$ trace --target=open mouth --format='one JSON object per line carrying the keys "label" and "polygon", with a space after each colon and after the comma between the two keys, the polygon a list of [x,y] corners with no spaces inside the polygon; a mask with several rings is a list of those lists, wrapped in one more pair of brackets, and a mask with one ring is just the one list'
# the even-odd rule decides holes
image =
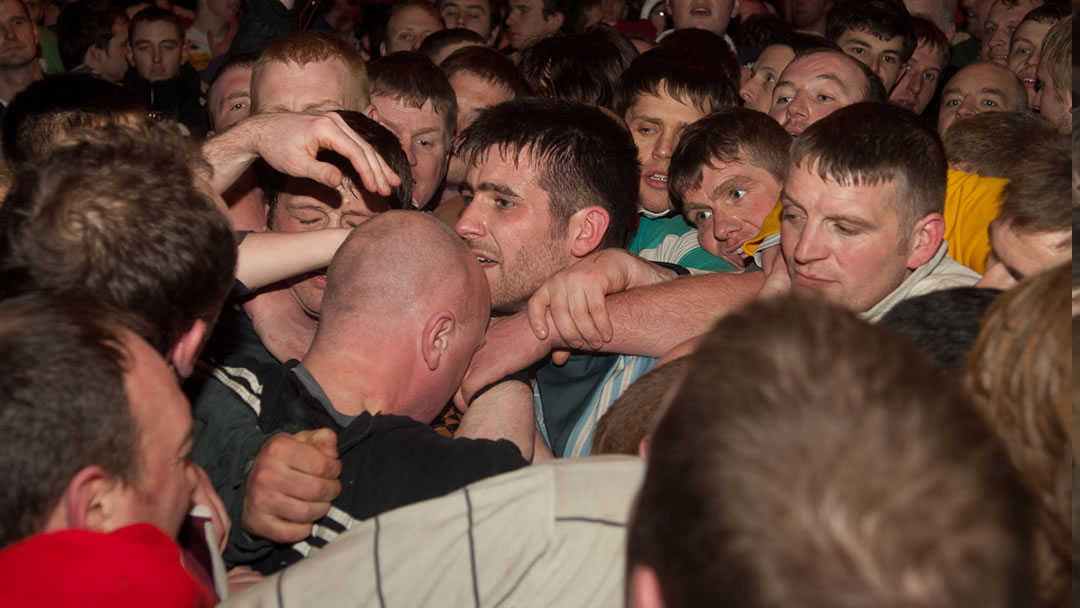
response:
{"label": "open mouth", "polygon": [[654,172],[644,176],[645,178],[646,184],[655,189],[666,189],[667,187],[668,175],[664,172]]}
{"label": "open mouth", "polygon": [[473,253],[480,264],[483,268],[487,268],[496,266],[498,264],[497,260],[490,257],[484,252],[474,250]]}

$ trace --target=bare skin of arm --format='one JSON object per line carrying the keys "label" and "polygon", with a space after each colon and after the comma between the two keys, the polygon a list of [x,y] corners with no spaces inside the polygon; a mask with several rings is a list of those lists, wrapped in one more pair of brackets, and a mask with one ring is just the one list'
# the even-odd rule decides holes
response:
{"label": "bare skin of arm", "polygon": [[257,289],[288,278],[326,268],[340,245],[352,230],[347,228],[329,228],[321,230],[298,232],[266,232],[249,234],[239,246],[236,278],[250,289]]}
{"label": "bare skin of arm", "polygon": [[[660,357],[684,341],[706,332],[717,319],[753,300],[765,280],[763,273],[755,272],[738,275],[722,274],[691,276],[605,296],[605,309],[613,328],[612,339],[602,343],[601,352]],[[489,327],[485,344],[475,355],[463,384],[463,394],[467,400],[473,393],[491,382],[527,367],[557,349],[568,348],[568,342],[557,332],[551,332],[543,339],[536,337],[525,312],[494,321]],[[555,324],[549,313],[548,324]]]}
{"label": "bare skin of arm", "polygon": [[517,380],[509,380],[489,389],[472,402],[462,419],[455,436],[457,438],[507,439],[517,445],[523,457],[532,462],[538,462],[552,457],[550,450],[543,441],[537,441],[539,436],[534,421],[533,393],[529,386]]}

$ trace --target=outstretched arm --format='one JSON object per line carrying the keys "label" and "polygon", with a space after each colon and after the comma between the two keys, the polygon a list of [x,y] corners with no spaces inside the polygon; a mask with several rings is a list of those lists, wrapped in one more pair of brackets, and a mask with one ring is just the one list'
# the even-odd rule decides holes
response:
{"label": "outstretched arm", "polygon": [[[659,357],[685,340],[706,332],[717,319],[749,303],[761,288],[765,278],[760,271],[742,274],[713,274],[683,277],[675,280],[609,295],[605,299],[613,330],[612,339],[604,343],[600,351],[616,353]],[[535,336],[526,313],[518,313],[489,326],[484,345],[474,356],[463,385],[463,396],[467,400],[479,389],[500,378],[525,368],[546,356],[554,349],[568,347],[557,332],[550,332],[544,340]]]}
{"label": "outstretched arm", "polygon": [[268,232],[248,234],[239,245],[236,278],[248,288],[254,290],[292,277],[326,268],[340,245],[352,230],[347,228],[330,228],[319,230],[300,232]]}
{"label": "outstretched arm", "polygon": [[400,179],[377,153],[371,145],[350,129],[338,114],[331,112],[323,114],[311,113],[271,112],[248,117],[220,135],[208,139],[202,146],[203,155],[213,169],[212,174],[204,176],[216,193],[224,192],[260,156],[275,169],[292,176],[310,178],[330,187],[348,189],[352,186],[339,170],[331,164],[315,160],[319,149],[330,149],[349,159],[359,175],[365,189],[389,196],[391,187],[400,184]]}

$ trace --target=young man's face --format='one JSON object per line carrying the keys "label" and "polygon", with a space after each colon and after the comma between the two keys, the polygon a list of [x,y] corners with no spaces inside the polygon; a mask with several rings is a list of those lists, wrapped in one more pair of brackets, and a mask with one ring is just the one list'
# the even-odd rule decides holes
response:
{"label": "young man's face", "polygon": [[943,93],[938,125],[938,133],[943,139],[949,127],[956,122],[979,113],[995,111],[1014,111],[1018,109],[1017,97],[1020,93],[1021,86],[1014,75],[1006,69],[986,64],[968,66],[960,70],[947,84]]}
{"label": "young man's face", "polygon": [[390,20],[387,26],[387,38],[383,45],[382,54],[386,55],[399,51],[413,51],[418,49],[423,40],[430,34],[445,29],[443,22],[422,8],[416,7],[407,7],[397,12]]}
{"label": "young man's face", "polygon": [[773,101],[769,114],[789,133],[795,137],[813,123],[841,108],[866,99],[866,78],[861,70],[851,60],[835,53],[829,52],[805,56],[790,63],[781,75],[773,93]]}
{"label": "young man's face", "polygon": [[[479,76],[469,72],[460,71],[450,76],[449,81],[456,94],[458,105],[457,130],[459,134],[475,120],[481,110],[514,98],[513,94],[509,89],[490,82]],[[446,178],[446,189],[453,188],[452,192],[456,193],[459,185],[464,181],[466,169],[463,160],[457,155],[452,155],[449,160]]]}
{"label": "young man's face", "polygon": [[791,22],[795,28],[800,30],[813,28],[816,26],[824,28],[825,15],[833,3],[829,0],[786,0]]}
{"label": "young man's face", "polygon": [[1007,62],[1011,37],[1025,15],[1032,9],[1042,5],[1042,0],[1021,0],[1013,7],[1007,7],[1002,0],[996,0],[991,7],[983,25],[983,33],[981,51],[981,58],[1005,66]]}
{"label": "young man's face", "polygon": [[524,49],[547,37],[551,36],[558,32],[563,23],[564,17],[563,13],[555,13],[549,16],[543,15],[544,0],[511,0],[509,4],[509,12],[505,21],[505,31],[511,46],[516,49]]}
{"label": "young man's face", "polygon": [[[630,130],[638,150],[638,157],[642,170],[639,185],[641,206],[650,212],[662,213],[671,209],[667,186],[668,173],[671,155],[683,130],[692,123],[705,116],[706,112],[698,108],[691,102],[683,102],[664,93],[659,97],[645,93],[638,95],[633,105],[628,109],[624,118]],[[659,90],[667,91],[662,85]]]}
{"label": "young man's face", "polygon": [[123,498],[118,503],[116,520],[120,527],[140,522],[151,523],[174,539],[191,505],[196,481],[194,466],[189,457],[193,446],[193,424],[188,401],[180,390],[176,378],[159,354],[143,341],[129,334],[123,341],[128,353],[127,368],[124,375],[125,390],[134,422],[139,431],[137,451],[139,460],[137,479],[133,485],[117,488]]}
{"label": "young man's face", "polygon": [[1014,229],[1010,223],[995,219],[991,224],[989,229],[991,252],[987,259],[985,273],[976,286],[1003,289],[1008,289],[1025,278],[1071,260],[1071,232],[1067,230],[1058,232],[1031,233]]}
{"label": "young man's face", "polygon": [[669,8],[675,29],[702,29],[724,36],[731,19],[738,15],[739,0],[665,0]]}
{"label": "young man's face", "polygon": [[908,68],[900,79],[890,95],[890,101],[914,112],[920,114],[926,109],[933,97],[940,83],[945,65],[945,57],[942,50],[930,44],[920,43],[917,47],[908,63]]}
{"label": "young man's face", "polygon": [[421,209],[432,199],[441,184],[446,173],[449,156],[449,142],[454,134],[448,133],[444,117],[436,112],[432,103],[428,101],[420,108],[410,107],[401,101],[388,96],[375,95],[371,98],[378,112],[378,121],[397,136],[409,160],[413,178],[412,197]]}
{"label": "young man's face", "polygon": [[102,78],[110,82],[118,83],[122,81],[129,67],[127,58],[128,44],[128,24],[126,19],[117,19],[113,26],[113,34],[107,48],[103,50],[103,60],[97,71]]}
{"label": "young man's face", "polygon": [[744,101],[744,107],[764,113],[768,113],[772,103],[772,96],[778,79],[794,56],[794,52],[791,47],[783,44],[774,44],[764,49],[753,65],[750,78],[740,88],[739,94]]}
{"label": "young man's face", "polygon": [[361,98],[361,93],[354,84],[354,79],[350,71],[341,60],[332,57],[322,61],[313,62],[302,65],[275,61],[268,63],[261,68],[257,80],[252,82],[252,98],[258,105],[251,110],[255,113],[282,111],[302,112],[310,110],[323,111],[342,109],[369,113],[368,102]]}
{"label": "young man's face", "polygon": [[0,67],[23,67],[35,60],[39,39],[39,32],[37,26],[30,19],[22,3],[17,0],[0,0],[0,24],[3,28],[3,39],[0,43]]}
{"label": "young man's face", "polygon": [[[683,216],[698,229],[699,242],[705,250],[742,270],[749,260],[740,254],[741,246],[760,232],[762,222],[775,205],[780,195],[781,185],[772,174],[761,168],[742,161],[726,163],[713,159],[703,167],[701,184],[683,193]],[[743,158],[749,158],[741,148],[738,154]]]}
{"label": "young man's face", "polygon": [[183,62],[187,60],[183,38],[173,23],[165,21],[151,21],[137,24],[132,32],[131,49],[131,63],[142,77],[152,82],[170,79],[177,75]]}
{"label": "young man's face", "polygon": [[252,66],[237,66],[218,76],[208,95],[207,108],[211,118],[211,122],[216,133],[221,133],[250,114],[250,89]]}
{"label": "young man's face", "polygon": [[781,222],[781,245],[791,281],[792,293],[815,297],[854,312],[863,312],[871,308],[902,283],[907,275],[911,245],[902,248],[902,242],[914,240],[901,232],[900,219],[894,209],[899,194],[895,183],[887,182],[874,185],[844,186],[832,180],[822,179],[815,170],[795,164],[789,168],[783,187]]}
{"label": "young man's face", "polygon": [[[312,180],[297,178],[287,178],[284,182],[268,217],[270,230],[276,232],[299,232],[320,230],[330,228],[352,228],[389,209],[389,202],[386,198],[359,187],[353,189],[361,198],[354,198],[351,193],[327,187]],[[290,291],[306,314],[317,318],[321,311],[321,304],[326,286],[326,270],[321,270],[288,280]]]}
{"label": "young man's face", "polygon": [[904,69],[904,64],[902,56],[903,48],[903,36],[896,36],[887,40],[882,39],[869,32],[859,30],[849,29],[839,36],[836,41],[838,46],[848,55],[867,65],[882,81],[886,91],[891,91]]}
{"label": "young man's face", "polygon": [[475,32],[489,42],[493,42],[494,25],[492,17],[489,0],[445,0],[440,3],[439,9],[444,21],[446,28],[464,28]]}
{"label": "young man's face", "polygon": [[1033,21],[1025,21],[1017,28],[1012,37],[1007,63],[1007,67],[1021,79],[1027,93],[1029,106],[1034,106],[1036,78],[1044,38],[1053,24]]}
{"label": "young man's face", "polygon": [[1070,133],[1072,128],[1071,107],[1071,91],[1058,91],[1050,74],[1046,59],[1041,57],[1037,73],[1037,91],[1032,105],[1033,109],[1037,109],[1041,115],[1055,125],[1060,133]]}
{"label": "young man's face", "polygon": [[517,164],[512,158],[504,158],[495,147],[468,169],[461,190],[466,206],[455,228],[480,262],[491,290],[491,308],[494,313],[510,314],[524,309],[529,297],[549,278],[568,265],[570,258],[567,227],[552,216],[550,196],[538,183],[540,175],[530,151],[526,149],[520,152]]}

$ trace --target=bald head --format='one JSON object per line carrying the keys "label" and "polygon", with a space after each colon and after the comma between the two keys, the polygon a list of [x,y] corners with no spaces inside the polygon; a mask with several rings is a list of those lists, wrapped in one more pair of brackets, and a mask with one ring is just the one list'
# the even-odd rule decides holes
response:
{"label": "bald head", "polygon": [[389,211],[370,220],[356,228],[339,249],[329,266],[320,326],[355,333],[353,328],[373,317],[381,319],[383,326],[397,326],[411,320],[419,322],[432,308],[452,309],[463,323],[485,322],[489,314],[488,297],[475,297],[475,292],[487,293],[486,279],[478,263],[455,233],[433,217],[412,211]]}

